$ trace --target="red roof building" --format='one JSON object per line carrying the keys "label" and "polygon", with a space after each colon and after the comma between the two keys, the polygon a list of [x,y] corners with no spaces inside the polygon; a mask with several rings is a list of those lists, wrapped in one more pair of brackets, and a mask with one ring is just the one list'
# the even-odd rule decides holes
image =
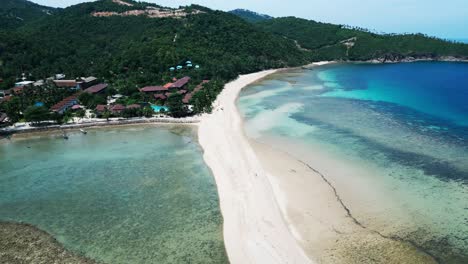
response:
{"label": "red roof building", "polygon": [[108,84],[103,83],[105,84],[100,84],[94,85],[86,89],[85,92],[92,94],[97,94],[103,92],[108,86]]}
{"label": "red roof building", "polygon": [[187,90],[180,90],[176,92],[179,94],[186,94],[187,92]]}
{"label": "red roof building", "polygon": [[209,82],[209,80],[203,80],[201,84],[197,85],[197,86],[192,92],[185,95],[182,101],[184,102],[182,103],[188,104],[192,98],[194,94],[202,89],[203,89],[203,85]]}
{"label": "red roof building", "polygon": [[130,109],[137,109],[141,108],[141,105],[137,104],[133,104],[129,105],[125,108]]}
{"label": "red roof building", "polygon": [[186,94],[182,100],[183,103],[188,104],[193,96],[193,94],[191,93],[187,93],[189,94]]}
{"label": "red roof building", "polygon": [[166,91],[169,89],[162,86],[147,86],[142,88],[141,87],[140,91],[146,93],[152,93]]}
{"label": "red roof building", "polygon": [[24,86],[18,86],[11,89],[12,90],[14,94],[21,94],[23,92]]}
{"label": "red roof building", "polygon": [[120,104],[115,104],[117,105],[112,106],[110,109],[112,113],[119,113],[123,112],[126,108],[125,106]]}
{"label": "red roof building", "polygon": [[106,105],[97,105],[95,109],[96,112],[101,113],[107,110],[105,109],[108,109],[108,106]]}
{"label": "red roof building", "polygon": [[77,80],[55,80],[53,81],[56,86],[62,88],[79,88],[79,84],[75,81]]}
{"label": "red roof building", "polygon": [[190,80],[191,78],[187,76],[185,77],[184,77],[178,80],[172,84],[171,88],[175,88],[180,89],[186,86]]}
{"label": "red roof building", "polygon": [[3,123],[8,121],[8,117],[6,113],[0,113],[0,123]]}
{"label": "red roof building", "polygon": [[163,94],[155,94],[154,97],[155,99],[159,99],[164,100],[168,98]]}
{"label": "red roof building", "polygon": [[62,114],[67,110],[74,105],[78,103],[78,98],[77,100],[78,94],[75,94],[64,99],[53,106],[52,106],[50,110],[58,113]]}
{"label": "red roof building", "polygon": [[164,87],[168,89],[172,87],[171,86],[174,84],[172,83],[168,83],[163,86]]}

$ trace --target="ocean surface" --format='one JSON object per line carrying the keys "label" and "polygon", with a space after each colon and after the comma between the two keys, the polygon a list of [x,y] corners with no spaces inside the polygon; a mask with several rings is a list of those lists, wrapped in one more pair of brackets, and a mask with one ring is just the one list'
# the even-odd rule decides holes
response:
{"label": "ocean surface", "polygon": [[68,249],[104,263],[227,263],[222,234],[222,221],[215,182],[202,157],[202,150],[196,142],[196,132],[194,128],[175,126],[167,127],[135,126],[89,129],[87,136],[77,132],[69,133],[69,140],[64,140],[58,135],[31,136],[10,141],[2,140],[0,144],[0,221],[9,221],[30,223],[51,234]]}
{"label": "ocean surface", "polygon": [[[276,74],[243,90],[237,104],[245,120],[245,129],[249,138],[275,147],[307,163],[324,174],[334,186],[355,218],[364,225],[388,236],[412,243],[441,263],[468,263],[468,63],[428,62],[377,65],[373,64],[339,64],[323,66],[309,70],[293,70],[289,72]],[[342,167],[349,173],[341,175],[327,175],[327,163]]]}

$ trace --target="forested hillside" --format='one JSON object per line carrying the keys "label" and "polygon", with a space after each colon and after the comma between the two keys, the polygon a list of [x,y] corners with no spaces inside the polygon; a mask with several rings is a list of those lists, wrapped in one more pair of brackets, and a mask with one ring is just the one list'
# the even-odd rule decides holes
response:
{"label": "forested hillside", "polygon": [[15,28],[42,18],[54,13],[56,9],[49,7],[42,6],[25,0],[0,0],[0,26],[2,29],[9,28]]}
{"label": "forested hillside", "polygon": [[432,58],[436,59],[445,56],[452,56],[462,58],[468,58],[468,45],[464,44],[448,42],[440,39],[425,36],[421,34],[391,35],[382,35],[369,32],[362,29],[355,29],[347,28],[343,26],[317,22],[293,17],[286,17],[260,21],[254,24],[265,31],[296,41],[299,47],[312,53],[315,60],[367,60],[376,59],[394,61],[398,61],[408,57],[423,58]]}
{"label": "forested hillside", "polygon": [[255,23],[256,22],[272,19],[273,17],[263,14],[259,14],[259,13],[244,9],[236,9],[228,12],[238,16],[249,22]]}
{"label": "forested hillside", "polygon": [[[192,60],[201,66],[197,74],[204,78],[211,78],[215,77],[227,80],[243,73],[269,68],[301,65],[309,61],[306,53],[297,49],[292,41],[264,32],[234,15],[197,6],[192,6],[184,8],[190,14],[183,18],[149,18],[145,16],[125,16],[93,17],[92,13],[98,11],[111,11],[122,12],[144,7],[139,3],[127,1],[135,5],[131,7],[119,5],[109,0],[85,3],[67,8],[37,23],[28,24],[14,31],[2,30],[0,41],[0,75],[5,81],[3,85],[8,86],[23,73],[31,74],[34,78],[44,78],[56,73],[64,73],[68,76],[83,76],[94,75],[111,81],[124,80],[128,83],[141,86],[161,82],[162,78],[167,77],[169,68],[186,60]],[[203,13],[190,15],[193,10],[202,10]]]}
{"label": "forested hillside", "polygon": [[[174,9],[164,8],[154,4],[132,1],[104,0],[79,4],[63,9],[56,9],[40,6],[24,0],[1,0],[0,18],[9,22],[0,24],[0,90],[11,88],[23,75],[32,80],[43,79],[58,73],[63,73],[69,78],[95,76],[111,85],[114,90],[125,95],[137,94],[139,87],[165,83],[188,74],[196,84],[206,79],[217,80],[218,86],[240,74],[271,68],[297,66],[320,60],[364,60],[397,61],[413,57],[418,58],[440,59],[444,56],[451,56],[462,59],[468,57],[468,44],[451,43],[417,34],[411,35],[379,35],[362,30],[347,28],[343,26],[316,22],[292,17],[274,18],[244,10],[238,10],[231,13],[216,11],[196,5]],[[169,69],[190,60],[199,67],[192,70],[169,71]],[[204,104],[209,105],[219,91],[216,87]]]}

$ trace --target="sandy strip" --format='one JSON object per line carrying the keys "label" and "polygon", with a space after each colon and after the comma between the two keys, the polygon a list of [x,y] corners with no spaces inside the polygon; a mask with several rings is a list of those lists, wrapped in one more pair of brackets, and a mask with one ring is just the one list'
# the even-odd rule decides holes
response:
{"label": "sandy strip", "polygon": [[241,118],[235,104],[236,99],[242,88],[275,72],[275,69],[241,76],[227,85],[215,103],[213,113],[202,118],[199,129],[199,141],[204,150],[204,158],[208,166],[212,169],[218,187],[221,208],[224,219],[224,238],[227,251],[231,263],[312,263],[290,231],[288,224],[283,217],[275,196],[268,176],[246,138],[243,131]]}

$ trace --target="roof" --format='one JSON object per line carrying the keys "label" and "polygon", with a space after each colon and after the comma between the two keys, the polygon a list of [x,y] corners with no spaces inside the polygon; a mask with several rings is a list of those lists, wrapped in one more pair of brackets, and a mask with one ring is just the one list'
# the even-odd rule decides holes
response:
{"label": "roof", "polygon": [[187,93],[187,90],[183,90],[183,89],[176,92],[179,94],[183,94]]}
{"label": "roof", "polygon": [[174,84],[172,83],[168,83],[164,85],[165,88],[169,88]]}
{"label": "roof", "polygon": [[100,112],[104,111],[109,107],[106,105],[97,105],[95,109],[96,111]]}
{"label": "roof", "polygon": [[77,82],[74,80],[54,80],[55,85],[58,87],[75,87],[77,86]]}
{"label": "roof", "polygon": [[138,104],[132,104],[130,105],[129,105],[125,108],[130,109],[137,109],[142,107]]}
{"label": "roof", "polygon": [[163,94],[155,94],[154,97],[156,99],[160,99],[164,100],[168,98]]}
{"label": "roof", "polygon": [[51,107],[51,110],[54,111],[58,111],[62,109],[67,106],[70,106],[70,103],[77,101],[77,94],[70,96],[64,99]]}
{"label": "roof", "polygon": [[94,85],[86,89],[85,88],[85,92],[93,94],[98,93],[107,88],[108,86],[108,84],[102,83],[104,84],[100,84]]}
{"label": "roof", "polygon": [[34,81],[23,81],[15,83],[15,86],[21,86],[30,85],[34,83]]}
{"label": "roof", "polygon": [[73,105],[72,108],[72,110],[77,110],[82,108],[82,106],[80,105]]}
{"label": "roof", "polygon": [[0,113],[0,122],[4,122],[7,118],[8,116],[4,113]]}
{"label": "roof", "polygon": [[97,80],[97,78],[92,76],[84,78],[81,79],[86,83],[92,82]]}
{"label": "roof", "polygon": [[193,93],[189,93],[187,94],[186,94],[182,100],[183,103],[188,104],[193,96]]}
{"label": "roof", "polygon": [[25,86],[20,86],[12,88],[12,89],[15,94],[21,93],[23,91],[24,87]]}
{"label": "roof", "polygon": [[181,88],[187,84],[190,80],[191,78],[187,76],[185,77],[184,77],[178,80],[174,83],[173,84],[171,87],[172,88]]}
{"label": "roof", "polygon": [[185,95],[182,101],[187,104],[189,103],[194,94],[202,89],[203,89],[203,85],[209,82],[209,80],[203,80],[202,83],[201,83],[198,85],[196,87],[192,92]]}
{"label": "roof", "polygon": [[140,89],[141,92],[152,92],[165,91],[169,89],[162,86],[147,86]]}
{"label": "roof", "polygon": [[117,104],[111,107],[111,111],[122,111],[126,109],[127,108],[123,105],[121,104]]}
{"label": "roof", "polygon": [[41,86],[45,84],[45,81],[43,80],[39,80],[35,82],[32,84],[35,86]]}

